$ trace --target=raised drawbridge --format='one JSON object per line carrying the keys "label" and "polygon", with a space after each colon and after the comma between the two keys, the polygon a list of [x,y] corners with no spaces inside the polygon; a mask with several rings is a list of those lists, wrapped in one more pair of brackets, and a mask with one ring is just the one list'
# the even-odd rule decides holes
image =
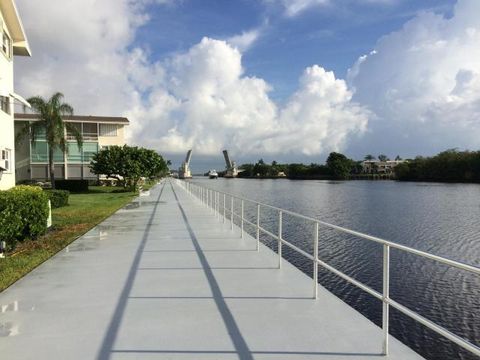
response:
{"label": "raised drawbridge", "polygon": [[190,169],[190,163],[192,154],[192,150],[188,150],[185,160],[179,169],[179,177],[180,179],[184,179],[191,178],[192,177]]}
{"label": "raised drawbridge", "polygon": [[238,176],[238,169],[236,163],[230,159],[229,155],[227,150],[223,150],[223,154],[225,159],[226,165],[226,171],[224,177],[229,178],[234,178]]}

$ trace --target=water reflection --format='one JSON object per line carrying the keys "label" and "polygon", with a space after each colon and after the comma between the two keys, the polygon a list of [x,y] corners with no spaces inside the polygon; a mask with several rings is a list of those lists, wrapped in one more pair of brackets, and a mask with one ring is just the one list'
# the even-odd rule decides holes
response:
{"label": "water reflection", "polygon": [[8,304],[0,304],[0,337],[9,337],[16,336],[20,334],[20,328],[18,324],[14,322],[10,321],[3,321],[5,317],[8,313],[14,312],[27,311],[35,311],[35,305],[31,305],[23,303],[17,300],[16,300]]}
{"label": "water reflection", "polygon": [[6,337],[17,336],[19,333],[19,327],[13,323],[11,322],[6,322],[4,323],[0,323],[0,337]]}

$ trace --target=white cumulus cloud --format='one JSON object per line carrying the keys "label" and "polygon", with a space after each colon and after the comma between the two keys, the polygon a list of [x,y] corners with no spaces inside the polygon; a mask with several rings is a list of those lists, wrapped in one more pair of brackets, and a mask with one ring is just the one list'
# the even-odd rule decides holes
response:
{"label": "white cumulus cloud", "polygon": [[33,1],[19,0],[17,3],[33,53],[32,58],[16,58],[15,64],[16,86],[17,91],[25,96],[41,95],[48,96],[57,91],[64,92],[66,102],[71,103],[78,114],[107,115],[122,115],[128,109],[137,107],[143,91],[153,85],[154,79],[161,79],[161,69],[149,63],[147,55],[140,49],[130,46],[134,43],[136,29],[147,21],[143,6],[147,1],[133,3],[128,0],[87,0],[62,2],[61,7],[56,0]]}
{"label": "white cumulus cloud", "polygon": [[242,32],[241,34],[237,35],[235,35],[227,39],[227,42],[238,49],[243,52],[249,49],[258,39],[261,33],[261,29],[253,29],[251,30]]}
{"label": "white cumulus cloud", "polygon": [[381,38],[375,46],[375,51],[368,55],[360,58],[350,71],[349,82],[355,90],[354,100],[368,107],[377,114],[377,120],[370,123],[370,136],[384,149],[393,148],[397,151],[435,152],[451,147],[478,148],[480,143],[480,19],[477,15],[480,11],[480,2],[473,0],[460,0],[455,7],[453,16],[448,18],[432,12],[423,12],[405,24],[402,29]]}
{"label": "white cumulus cloud", "polygon": [[[351,101],[351,94],[343,80],[335,79],[334,74],[316,65],[306,70],[300,81],[299,89],[283,108],[269,98],[270,87],[264,80],[244,75],[240,52],[224,41],[205,38],[186,53],[174,55],[165,65],[167,76],[163,91],[151,94],[145,107],[147,114],[137,115],[148,120],[136,135],[151,146],[181,152],[193,146],[199,154],[216,154],[225,146],[239,154],[274,153],[288,153],[313,155],[343,148],[347,139],[355,133],[363,133],[370,114],[366,109]],[[155,104],[164,104],[155,108]]]}
{"label": "white cumulus cloud", "polygon": [[[149,52],[135,46],[136,30],[150,19],[144,6],[158,1],[104,0],[100,3],[94,0],[70,1],[59,7],[54,0],[46,0],[41,3],[19,0],[18,4],[33,50],[33,58],[16,59],[16,88],[24,96],[40,95],[49,96],[55,91],[63,91],[67,101],[73,105],[77,114],[127,116],[131,121],[129,132],[131,142],[171,153],[184,153],[185,149],[194,148],[197,154],[217,154],[223,148],[227,147],[238,154],[281,153],[304,154],[319,154],[344,147],[351,136],[364,130],[369,114],[366,109],[351,101],[351,94],[344,81],[316,66],[307,69],[301,79],[298,90],[284,106],[276,104],[269,96],[271,86],[263,79],[246,75],[242,63],[242,51],[252,44],[258,35],[256,29],[225,41],[206,38],[183,53],[177,53],[153,63]],[[159,1],[167,6],[175,6],[175,1]]]}

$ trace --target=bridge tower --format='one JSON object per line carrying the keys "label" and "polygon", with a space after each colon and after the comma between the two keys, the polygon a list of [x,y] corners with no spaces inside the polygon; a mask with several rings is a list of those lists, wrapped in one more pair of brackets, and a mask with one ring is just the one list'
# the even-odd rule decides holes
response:
{"label": "bridge tower", "polygon": [[238,176],[238,169],[236,163],[230,159],[229,155],[227,150],[223,150],[223,152],[226,164],[226,172],[224,176],[224,177],[229,178],[234,178]]}
{"label": "bridge tower", "polygon": [[179,178],[183,179],[192,178],[191,172],[189,167],[192,154],[192,149],[188,150],[185,161],[184,161],[179,169]]}

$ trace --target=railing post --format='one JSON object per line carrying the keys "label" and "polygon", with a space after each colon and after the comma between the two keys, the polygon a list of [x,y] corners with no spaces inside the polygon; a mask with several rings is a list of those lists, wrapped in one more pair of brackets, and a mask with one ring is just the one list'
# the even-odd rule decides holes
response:
{"label": "railing post", "polygon": [[313,255],[314,259],[313,268],[313,279],[314,283],[313,292],[313,298],[316,299],[318,298],[318,256],[319,228],[319,223],[315,221],[314,230],[314,244],[313,249],[314,253]]}
{"label": "railing post", "polygon": [[257,215],[256,232],[256,251],[259,251],[260,235],[260,204],[257,204]]}
{"label": "railing post", "polygon": [[278,268],[281,269],[282,263],[282,224],[283,212],[281,211],[279,211],[279,214],[278,221],[279,222],[278,227]]}
{"label": "railing post", "polygon": [[226,195],[224,192],[223,197],[223,223],[225,223],[226,219]]}
{"label": "railing post", "polygon": [[388,244],[384,244],[383,249],[383,298],[382,317],[383,341],[383,347],[382,352],[384,356],[388,355],[389,351],[389,306],[388,302],[389,298],[389,282],[390,260],[390,248]]}
{"label": "railing post", "polygon": [[241,203],[241,238],[245,237],[244,236],[244,201],[242,198]]}
{"label": "railing post", "polygon": [[232,195],[231,198],[231,229],[233,232],[234,219],[234,215],[233,211],[234,207],[234,199]]}

